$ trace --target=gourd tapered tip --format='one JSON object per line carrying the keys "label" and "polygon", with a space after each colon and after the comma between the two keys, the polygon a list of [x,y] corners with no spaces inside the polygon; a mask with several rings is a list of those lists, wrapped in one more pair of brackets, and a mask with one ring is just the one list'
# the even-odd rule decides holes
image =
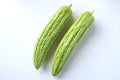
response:
{"label": "gourd tapered tip", "polygon": [[37,71],[39,69],[39,65],[38,67],[35,63],[34,66]]}
{"label": "gourd tapered tip", "polygon": [[56,77],[55,76],[58,74],[53,73],[52,72],[52,76]]}

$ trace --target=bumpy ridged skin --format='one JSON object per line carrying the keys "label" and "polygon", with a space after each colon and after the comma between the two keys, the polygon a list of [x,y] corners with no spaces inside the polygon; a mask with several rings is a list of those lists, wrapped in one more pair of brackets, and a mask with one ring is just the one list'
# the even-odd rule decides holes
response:
{"label": "bumpy ridged skin", "polygon": [[93,23],[94,19],[94,17],[93,17],[91,12],[84,12],[73,24],[67,32],[61,41],[58,47],[57,48],[57,49],[54,56],[52,70],[52,75],[55,76],[60,72],[69,56],[71,53],[71,52],[80,39],[81,39],[88,30],[89,29],[91,24]]}
{"label": "bumpy ridged skin", "polygon": [[36,43],[34,50],[34,58],[33,56],[34,61],[34,65],[36,69],[40,69],[39,68],[44,61],[49,51],[55,40],[58,36],[61,31],[62,31],[66,24],[70,19],[72,15],[72,10],[71,12],[70,6],[62,6],[62,8],[61,6],[52,17],[41,34]]}

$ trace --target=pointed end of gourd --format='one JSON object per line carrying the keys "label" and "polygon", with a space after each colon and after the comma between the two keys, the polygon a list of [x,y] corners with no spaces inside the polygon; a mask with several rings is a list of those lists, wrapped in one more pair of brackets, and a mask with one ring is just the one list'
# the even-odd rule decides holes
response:
{"label": "pointed end of gourd", "polygon": [[52,70],[52,76],[54,76],[55,77],[58,73],[57,72],[57,68],[53,63]]}
{"label": "pointed end of gourd", "polygon": [[52,73],[52,77],[53,75],[54,77],[58,75],[59,72],[53,71]]}
{"label": "pointed end of gourd", "polygon": [[52,68],[52,76],[56,76],[57,75],[55,70],[56,69]]}
{"label": "pointed end of gourd", "polygon": [[34,63],[34,66],[37,71],[39,68],[38,64],[37,66],[36,63]]}
{"label": "pointed end of gourd", "polygon": [[60,71],[61,70],[57,71],[53,70],[52,73],[52,74],[54,77],[58,75]]}
{"label": "pointed end of gourd", "polygon": [[52,76],[56,77],[54,76],[58,75],[52,72]]}
{"label": "pointed end of gourd", "polygon": [[70,8],[72,6],[72,2],[69,6]]}
{"label": "pointed end of gourd", "polygon": [[37,66],[35,66],[35,69],[38,70],[40,68]]}
{"label": "pointed end of gourd", "polygon": [[33,61],[35,69],[38,70],[40,68],[40,64],[39,66],[37,62],[34,58],[34,63]]}

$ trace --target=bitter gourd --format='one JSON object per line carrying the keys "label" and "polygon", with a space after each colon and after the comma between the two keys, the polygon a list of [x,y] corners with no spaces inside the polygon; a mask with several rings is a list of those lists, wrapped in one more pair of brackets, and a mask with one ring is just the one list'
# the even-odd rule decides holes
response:
{"label": "bitter gourd", "polygon": [[48,23],[43,31],[38,38],[34,49],[34,55],[33,59],[35,60],[33,60],[35,68],[38,69],[39,69],[39,68],[44,61],[49,51],[55,40],[63,29],[68,21],[71,19],[72,15],[72,11],[70,7],[71,7],[71,5],[69,6],[63,6],[58,9],[52,17]]}
{"label": "bitter gourd", "polygon": [[57,48],[57,51],[56,49],[53,61],[52,70],[52,75],[55,76],[60,72],[66,62],[66,61],[70,55],[71,53],[71,52],[80,39],[82,38],[89,29],[91,24],[93,23],[94,19],[93,14],[92,16],[92,12],[89,12],[87,11],[85,12],[78,17],[78,19],[74,22],[70,28],[64,36],[61,41]]}

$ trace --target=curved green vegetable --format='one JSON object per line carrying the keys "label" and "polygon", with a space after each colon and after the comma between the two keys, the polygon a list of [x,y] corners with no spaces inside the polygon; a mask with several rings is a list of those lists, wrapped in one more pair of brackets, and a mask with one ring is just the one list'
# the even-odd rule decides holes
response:
{"label": "curved green vegetable", "polygon": [[55,76],[60,72],[69,56],[70,56],[71,52],[75,46],[78,42],[84,35],[89,29],[91,24],[93,23],[94,19],[94,17],[93,17],[91,12],[84,12],[73,24],[62,39],[58,47],[57,48],[57,49],[54,56],[52,70],[52,75]]}
{"label": "curved green vegetable", "polygon": [[34,61],[34,65],[36,69],[40,69],[39,68],[44,61],[49,51],[55,40],[63,29],[68,21],[69,21],[72,16],[72,12],[70,8],[71,6],[71,5],[69,6],[63,6],[59,8],[50,20],[41,34],[38,39],[35,46],[34,51],[34,58],[33,56]]}

